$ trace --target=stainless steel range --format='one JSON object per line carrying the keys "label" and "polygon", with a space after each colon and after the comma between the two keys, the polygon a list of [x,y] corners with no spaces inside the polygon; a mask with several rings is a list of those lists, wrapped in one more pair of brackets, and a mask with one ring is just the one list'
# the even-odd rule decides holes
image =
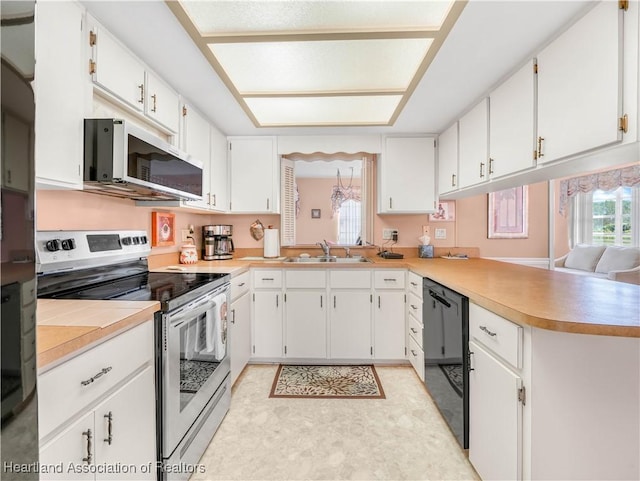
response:
{"label": "stainless steel range", "polygon": [[229,408],[230,402],[230,365],[227,341],[227,314],[230,291],[230,274],[149,272],[147,260],[151,248],[145,231],[42,231],[37,233],[38,297],[54,299],[123,300],[158,300],[162,308],[155,316],[158,465],[158,480],[187,480]]}

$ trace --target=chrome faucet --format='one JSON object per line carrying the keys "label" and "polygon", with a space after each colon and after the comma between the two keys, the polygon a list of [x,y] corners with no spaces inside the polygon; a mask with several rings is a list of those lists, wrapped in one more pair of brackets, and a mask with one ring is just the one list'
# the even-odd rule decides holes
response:
{"label": "chrome faucet", "polygon": [[330,256],[330,247],[326,240],[323,240],[324,243],[321,242],[315,243],[322,248],[323,252],[326,257]]}

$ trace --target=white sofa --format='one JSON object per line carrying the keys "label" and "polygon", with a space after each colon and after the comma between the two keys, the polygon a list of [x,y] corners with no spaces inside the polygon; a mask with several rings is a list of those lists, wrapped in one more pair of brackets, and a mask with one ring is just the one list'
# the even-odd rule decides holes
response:
{"label": "white sofa", "polygon": [[576,246],[567,254],[555,260],[555,270],[603,278],[621,282],[640,284],[640,248],[636,247],[610,246],[601,246],[580,244]]}

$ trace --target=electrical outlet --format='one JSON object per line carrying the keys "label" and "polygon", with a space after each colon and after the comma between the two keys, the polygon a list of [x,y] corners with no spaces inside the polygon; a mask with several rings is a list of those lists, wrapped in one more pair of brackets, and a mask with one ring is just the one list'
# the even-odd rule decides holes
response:
{"label": "electrical outlet", "polygon": [[422,235],[425,236],[430,236],[430,226],[425,225],[423,226],[422,227]]}
{"label": "electrical outlet", "polygon": [[182,242],[186,242],[190,241],[189,237],[193,237],[193,232],[189,229],[181,229],[181,240]]}
{"label": "electrical outlet", "polygon": [[383,234],[382,236],[383,240],[392,240],[395,233],[396,237],[398,233],[397,229],[383,229]]}
{"label": "electrical outlet", "polygon": [[438,239],[446,239],[446,229],[444,228],[436,228],[435,231],[435,238]]}

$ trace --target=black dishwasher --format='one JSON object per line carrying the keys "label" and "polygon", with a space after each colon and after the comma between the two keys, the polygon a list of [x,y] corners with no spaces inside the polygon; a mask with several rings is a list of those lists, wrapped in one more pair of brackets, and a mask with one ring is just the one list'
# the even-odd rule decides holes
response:
{"label": "black dishwasher", "polygon": [[425,278],[423,282],[423,345],[425,364],[425,386],[463,449],[468,449],[468,416],[469,412],[468,381],[468,298],[429,279]]}

